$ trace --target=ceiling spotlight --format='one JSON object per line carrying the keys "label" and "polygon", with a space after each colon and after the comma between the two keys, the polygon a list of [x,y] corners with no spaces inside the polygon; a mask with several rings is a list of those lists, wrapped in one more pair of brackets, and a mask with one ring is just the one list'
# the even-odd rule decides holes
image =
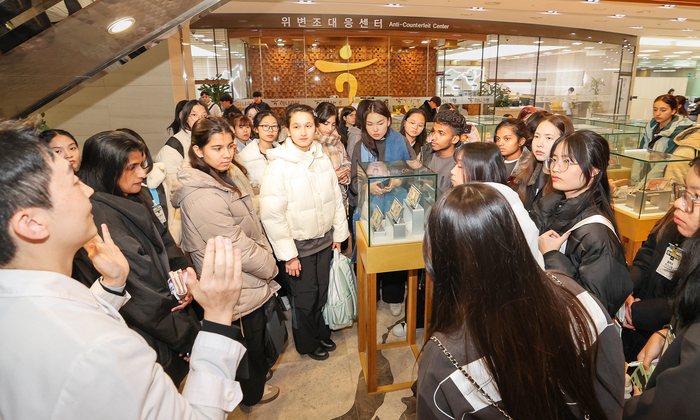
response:
{"label": "ceiling spotlight", "polygon": [[486,10],[482,7],[472,7],[467,10],[476,11],[482,11]]}
{"label": "ceiling spotlight", "polygon": [[689,54],[693,52],[691,51],[675,51],[677,52],[673,52],[673,54]]}
{"label": "ceiling spotlight", "polygon": [[207,42],[211,42],[214,40],[210,38],[203,38],[202,41]]}
{"label": "ceiling spotlight", "polygon": [[277,43],[278,46],[283,46],[286,44],[282,43]]}
{"label": "ceiling spotlight", "polygon": [[584,49],[588,50],[596,48],[594,47],[590,46],[592,47],[584,47]]}
{"label": "ceiling spotlight", "polygon": [[206,36],[202,34],[193,34],[192,36],[195,38],[203,38]]}
{"label": "ceiling spotlight", "polygon": [[314,3],[310,0],[299,0],[299,3],[302,4],[311,4]]}
{"label": "ceiling spotlight", "polygon": [[684,31],[688,32],[693,31],[693,29],[687,28],[688,29],[683,29],[680,31]]}
{"label": "ceiling spotlight", "polygon": [[573,42],[572,45],[581,45],[584,43],[580,42]]}
{"label": "ceiling spotlight", "polygon": [[135,23],[135,19],[131,17],[124,17],[126,18],[121,18],[115,21],[109,25],[107,29],[109,33],[114,34],[122,32],[130,28]]}
{"label": "ceiling spotlight", "polygon": [[575,36],[576,34],[577,33],[572,33],[570,34]]}
{"label": "ceiling spotlight", "polygon": [[683,17],[678,17],[680,18],[676,18],[675,21],[677,21],[682,22],[687,20],[687,18]]}
{"label": "ceiling spotlight", "polygon": [[391,3],[386,6],[390,7],[400,7],[400,4],[396,3]]}
{"label": "ceiling spotlight", "polygon": [[421,41],[421,43],[426,44],[430,43],[432,41],[428,40],[423,40],[425,41]]}
{"label": "ceiling spotlight", "polygon": [[667,4],[660,6],[660,8],[669,9],[671,9],[675,7],[675,5],[670,4]]}
{"label": "ceiling spotlight", "polygon": [[556,11],[550,11],[552,10],[545,12],[543,13],[546,14],[555,15],[559,13]]}
{"label": "ceiling spotlight", "polygon": [[630,28],[634,29],[644,29],[644,27],[642,26],[634,26]]}
{"label": "ceiling spotlight", "polygon": [[616,18],[623,18],[627,15],[621,14],[616,14],[614,15],[609,17]]}
{"label": "ceiling spotlight", "polygon": [[585,0],[586,3],[595,4],[595,3],[599,3],[600,0]]}

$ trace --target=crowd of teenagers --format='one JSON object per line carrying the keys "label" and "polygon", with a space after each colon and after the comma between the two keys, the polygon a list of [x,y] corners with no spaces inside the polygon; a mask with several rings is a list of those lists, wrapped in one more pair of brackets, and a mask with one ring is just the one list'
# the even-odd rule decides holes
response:
{"label": "crowd of teenagers", "polygon": [[[240,404],[248,407],[273,401],[282,391],[268,382],[279,354],[268,327],[288,301],[295,351],[311,359],[325,361],[336,346],[321,313],[328,296],[332,252],[352,249],[358,201],[365,194],[389,196],[401,185],[397,180],[370,184],[366,192],[357,190],[359,162],[418,160],[437,174],[437,201],[430,212],[423,244],[425,271],[434,284],[432,314],[426,325],[428,341],[419,360],[417,385],[417,418],[614,419],[699,418],[700,408],[688,395],[699,391],[695,378],[700,362],[700,159],[679,172],[674,207],[655,225],[629,268],[612,208],[607,166],[611,155],[606,139],[591,131],[575,131],[570,118],[527,107],[515,118],[505,118],[496,127],[492,142],[481,142],[477,127],[467,122],[460,109],[435,97],[404,115],[399,130],[392,129],[392,115],[384,101],[364,100],[354,107],[291,105],[276,114],[256,91],[254,102],[241,112],[225,94],[216,105],[204,91],[200,100],[180,101],[159,151],[153,155],[139,134],[126,127],[88,137],[80,151],[73,135],[58,128],[41,132],[25,121],[0,121],[0,240],[0,329],[5,339],[0,342],[0,418],[221,418]],[[654,103],[654,117],[641,137],[642,148],[695,156],[687,131],[693,129],[673,95],[662,95]],[[378,294],[395,317],[402,314],[407,272],[379,274]],[[644,392],[626,396],[625,362],[641,361],[647,370],[659,359]],[[405,337],[405,322],[391,331]],[[178,292],[178,277],[188,285]],[[177,390],[187,376],[182,394]]]}

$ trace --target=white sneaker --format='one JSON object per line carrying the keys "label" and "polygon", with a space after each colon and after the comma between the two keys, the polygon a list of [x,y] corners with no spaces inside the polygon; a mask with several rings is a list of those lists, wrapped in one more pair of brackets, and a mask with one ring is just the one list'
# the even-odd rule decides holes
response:
{"label": "white sneaker", "polygon": [[406,337],[407,333],[407,326],[406,322],[402,322],[397,325],[391,330],[392,334],[397,337],[402,338]]}
{"label": "white sneaker", "polygon": [[389,305],[392,316],[398,316],[402,314],[402,305],[399,303],[390,303]]}

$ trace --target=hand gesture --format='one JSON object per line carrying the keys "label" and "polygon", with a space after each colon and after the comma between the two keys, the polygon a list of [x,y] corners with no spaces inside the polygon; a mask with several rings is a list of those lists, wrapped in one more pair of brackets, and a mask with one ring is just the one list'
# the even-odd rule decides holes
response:
{"label": "hand gesture", "polygon": [[340,166],[340,167],[335,168],[335,170],[338,180],[340,184],[348,184],[350,181],[350,167],[344,167]]}
{"label": "hand gesture", "polygon": [[95,268],[103,277],[103,282],[106,286],[113,287],[121,287],[125,285],[127,277],[129,273],[129,266],[128,262],[120,250],[114,243],[109,232],[106,224],[102,224],[101,227],[104,239],[97,234],[88,242],[83,246],[86,251]]}
{"label": "hand gesture", "polygon": [[[664,344],[666,339],[659,335],[660,334],[653,333],[642,350],[638,355],[637,360],[643,361],[643,365],[646,370],[649,371],[652,361],[660,356]],[[665,328],[665,330],[658,331],[665,336],[669,335],[669,330]]]}
{"label": "hand gesture", "polygon": [[553,230],[549,230],[540,236],[538,242],[540,251],[543,255],[550,251],[555,250],[559,250],[561,246],[569,237],[570,233],[567,233],[563,235],[559,235],[558,233]]}
{"label": "hand gesture", "polygon": [[225,325],[231,325],[234,313],[234,309],[239,300],[242,287],[241,254],[240,250],[233,250],[230,238],[225,239],[220,236],[208,240],[204,258],[201,279],[197,280],[196,276],[188,276],[187,281],[190,292],[204,310],[204,319]]}
{"label": "hand gesture", "polygon": [[[183,299],[179,301],[179,305],[171,309],[171,312],[181,309],[185,308],[189,304],[192,302],[193,298],[188,286],[187,293]],[[197,279],[196,272],[189,266],[186,270],[186,274],[188,278],[192,277],[196,280]]]}
{"label": "hand gesture", "polygon": [[300,274],[302,268],[299,259],[296,257],[286,262],[285,267],[286,273],[291,276],[298,277]]}

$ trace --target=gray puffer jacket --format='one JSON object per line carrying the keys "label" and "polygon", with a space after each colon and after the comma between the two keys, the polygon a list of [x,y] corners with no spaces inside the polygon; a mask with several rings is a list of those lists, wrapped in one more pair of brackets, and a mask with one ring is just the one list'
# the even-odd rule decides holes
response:
{"label": "gray puffer jacket", "polygon": [[236,175],[236,168],[232,166],[229,172],[229,177],[241,191],[240,194],[216,181],[211,175],[192,167],[187,163],[181,166],[177,176],[178,182],[173,185],[172,200],[173,206],[181,209],[182,225],[182,249],[189,252],[198,274],[201,272],[207,240],[218,235],[231,238],[234,249],[240,249],[242,256],[243,288],[234,319],[247,315],[263,305],[280,287],[273,279],[278,273],[276,262],[272,254],[272,249],[265,235],[261,224],[256,214],[251,196],[241,184],[241,180]]}

